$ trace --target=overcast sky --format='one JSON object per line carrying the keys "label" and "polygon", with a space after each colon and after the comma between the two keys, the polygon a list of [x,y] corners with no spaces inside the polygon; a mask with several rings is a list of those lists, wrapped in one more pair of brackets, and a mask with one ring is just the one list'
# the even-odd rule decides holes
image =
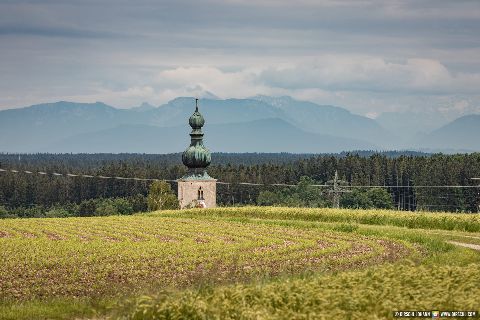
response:
{"label": "overcast sky", "polygon": [[373,117],[385,111],[399,111],[440,112],[452,115],[480,112],[480,1],[442,0],[409,1],[261,0],[250,1],[232,0],[178,0],[170,1],[136,0],[57,0],[42,1],[0,0],[0,109],[4,109],[60,100],[84,102],[102,101],[113,106],[125,108],[138,105],[145,101],[157,106],[179,96],[204,96],[207,91],[221,98],[243,98],[259,94],[286,95],[323,104],[342,106],[356,113]]}

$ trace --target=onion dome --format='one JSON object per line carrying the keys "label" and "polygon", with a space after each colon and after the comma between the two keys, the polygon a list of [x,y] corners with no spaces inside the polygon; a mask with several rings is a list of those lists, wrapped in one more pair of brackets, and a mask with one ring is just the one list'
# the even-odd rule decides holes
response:
{"label": "onion dome", "polygon": [[198,108],[198,99],[196,99],[196,107],[195,111],[189,119],[189,124],[192,128],[193,129],[200,129],[204,126],[205,122],[205,121],[202,115],[199,113]]}
{"label": "onion dome", "polygon": [[203,144],[203,133],[201,130],[205,122],[203,116],[199,113],[198,108],[198,99],[196,99],[196,107],[195,111],[189,119],[189,123],[192,128],[192,132],[190,133],[191,139],[191,143],[189,147],[185,150],[182,156],[182,160],[183,164],[189,168],[189,171],[193,171],[197,172],[198,169],[204,169],[210,165],[211,161],[211,156],[210,152]]}
{"label": "onion dome", "polygon": [[211,162],[211,156],[209,150],[202,145],[197,145],[193,146],[189,146],[184,152],[182,156],[182,163],[190,169],[206,168]]}

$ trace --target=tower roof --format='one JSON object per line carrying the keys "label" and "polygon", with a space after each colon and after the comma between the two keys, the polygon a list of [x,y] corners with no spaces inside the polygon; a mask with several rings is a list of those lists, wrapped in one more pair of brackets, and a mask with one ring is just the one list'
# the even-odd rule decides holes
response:
{"label": "tower roof", "polygon": [[[211,156],[210,152],[203,144],[203,133],[201,129],[205,123],[205,121],[198,109],[198,99],[196,99],[196,107],[194,112],[189,119],[189,123],[192,128],[192,130],[190,134],[191,138],[191,143],[189,147],[185,150],[182,156],[182,161],[184,165],[188,167],[190,172],[194,172],[196,174],[200,173],[197,171],[201,171],[203,177],[206,174],[205,169],[210,165],[211,161]],[[210,178],[207,173],[206,177]]]}

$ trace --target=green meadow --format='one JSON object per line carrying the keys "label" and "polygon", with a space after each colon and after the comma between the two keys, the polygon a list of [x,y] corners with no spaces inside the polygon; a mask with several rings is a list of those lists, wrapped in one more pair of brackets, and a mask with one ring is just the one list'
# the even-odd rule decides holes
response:
{"label": "green meadow", "polygon": [[350,210],[259,207],[160,211],[126,216],[78,218],[0,219],[0,319],[306,319],[392,319],[395,310],[480,310],[480,252],[457,244],[480,245],[480,216],[472,214],[428,213],[409,213],[383,210]]}

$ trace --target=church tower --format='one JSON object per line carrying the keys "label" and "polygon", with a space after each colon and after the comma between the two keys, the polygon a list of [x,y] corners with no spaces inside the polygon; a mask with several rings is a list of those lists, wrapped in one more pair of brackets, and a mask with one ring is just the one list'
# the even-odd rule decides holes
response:
{"label": "church tower", "polygon": [[201,129],[204,125],[205,121],[198,109],[198,99],[196,99],[196,106],[195,111],[189,119],[189,125],[193,128],[190,134],[191,138],[191,144],[184,152],[182,156],[182,162],[188,169],[188,174],[177,180],[178,184],[178,197],[181,208],[199,207],[206,208],[216,207],[216,180],[208,175],[206,168],[211,164],[211,156],[210,152],[203,144],[203,133]]}

